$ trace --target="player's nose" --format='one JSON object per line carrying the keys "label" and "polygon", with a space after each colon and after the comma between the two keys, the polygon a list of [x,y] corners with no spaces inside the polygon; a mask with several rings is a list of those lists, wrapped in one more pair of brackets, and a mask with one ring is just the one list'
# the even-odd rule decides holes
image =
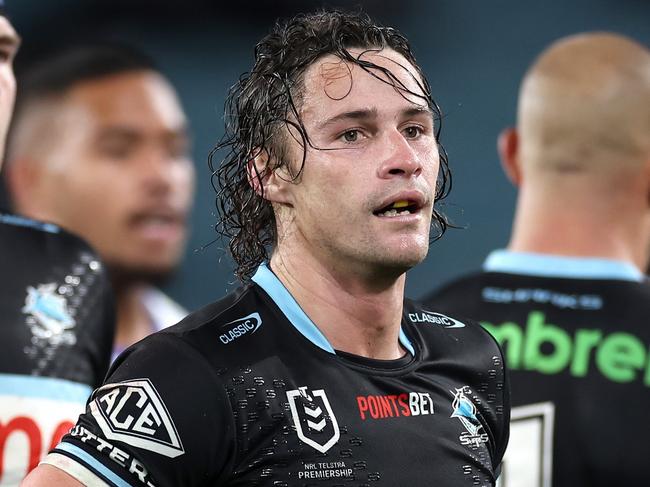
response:
{"label": "player's nose", "polygon": [[379,174],[381,178],[402,177],[410,177],[419,175],[422,171],[422,164],[419,157],[409,142],[400,131],[394,130],[385,135],[382,146],[384,156],[379,169]]}

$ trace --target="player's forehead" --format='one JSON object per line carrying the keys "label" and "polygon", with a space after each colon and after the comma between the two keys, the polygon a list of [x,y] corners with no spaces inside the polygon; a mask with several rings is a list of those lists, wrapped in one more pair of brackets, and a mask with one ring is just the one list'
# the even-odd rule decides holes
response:
{"label": "player's forehead", "polygon": [[146,71],[133,71],[82,82],[73,87],[66,98],[67,103],[74,109],[86,112],[93,120],[96,126],[118,124],[151,129],[158,128],[175,129],[186,125],[185,116],[173,88],[158,73]]}
{"label": "player's forehead", "polygon": [[389,99],[395,100],[399,103],[411,104],[427,107],[427,96],[423,88],[422,78],[415,67],[402,55],[390,48],[380,49],[349,49],[350,54],[364,64],[365,68],[355,63],[343,60],[337,55],[329,54],[317,59],[305,72],[302,99],[302,113],[318,111],[325,111],[329,108],[336,110],[348,104],[368,103],[388,105]]}

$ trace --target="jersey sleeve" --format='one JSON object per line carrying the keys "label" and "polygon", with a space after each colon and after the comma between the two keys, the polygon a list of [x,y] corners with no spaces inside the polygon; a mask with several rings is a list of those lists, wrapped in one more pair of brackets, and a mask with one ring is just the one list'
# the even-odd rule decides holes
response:
{"label": "jersey sleeve", "polygon": [[505,364],[503,353],[498,343],[496,345],[500,353],[502,367],[501,372],[503,378],[501,391],[501,404],[497,411],[497,427],[498,435],[495,462],[495,470],[497,477],[500,475],[502,462],[508,445],[510,434],[510,421],[511,409],[510,386],[508,370]]}
{"label": "jersey sleeve", "polygon": [[508,444],[510,433],[510,417],[511,407],[509,377],[502,350],[498,343],[490,333],[478,323],[468,319],[463,319],[467,324],[472,323],[476,331],[481,333],[483,343],[480,348],[490,352],[485,355],[486,362],[483,368],[487,368],[487,380],[483,379],[476,386],[478,390],[482,390],[486,400],[482,407],[484,416],[488,422],[491,433],[492,452],[491,456],[494,474],[496,479],[500,475],[503,458]]}
{"label": "jersey sleeve", "polygon": [[112,367],[105,384],[94,392],[88,402],[86,412],[81,415],[76,425],[43,461],[65,471],[83,483],[92,485],[143,486],[216,485],[226,476],[234,456],[235,444],[232,414],[225,391],[217,376],[202,355],[181,339],[172,334],[160,333],[151,336],[127,350]]}

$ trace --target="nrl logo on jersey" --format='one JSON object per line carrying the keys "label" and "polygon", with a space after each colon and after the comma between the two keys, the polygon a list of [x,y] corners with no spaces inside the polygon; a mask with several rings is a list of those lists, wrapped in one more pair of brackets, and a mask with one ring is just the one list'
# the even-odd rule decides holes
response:
{"label": "nrl logo on jersey", "polygon": [[184,453],[184,449],[176,428],[166,407],[157,391],[149,379],[143,378],[103,386],[96,391],[93,400],[90,404],[91,413],[97,422],[107,440],[117,440],[138,448],[152,451],[171,458],[178,457]]}
{"label": "nrl logo on jersey", "polygon": [[428,323],[440,326],[444,328],[463,328],[466,326],[464,323],[442,314],[436,312],[425,310],[419,313],[409,313],[408,316],[411,322],[416,323]]}
{"label": "nrl logo on jersey", "polygon": [[337,443],[340,437],[339,426],[328,399],[323,389],[309,391],[306,386],[286,392],[294,425],[298,436],[300,440],[323,454]]}
{"label": "nrl logo on jersey", "polygon": [[76,337],[72,329],[77,325],[68,307],[67,298],[57,293],[58,286],[55,282],[47,284],[41,284],[36,287],[28,286],[25,304],[21,311],[28,316],[27,323],[33,335],[37,338],[45,340],[54,346],[63,343],[71,345],[76,344]]}
{"label": "nrl logo on jersey", "polygon": [[222,343],[227,344],[247,334],[253,334],[259,329],[262,324],[262,320],[259,314],[256,312],[249,315],[230,322],[221,327],[227,329],[224,333],[220,334],[219,338]]}
{"label": "nrl logo on jersey", "polygon": [[476,415],[476,408],[474,404],[467,395],[472,393],[469,387],[465,386],[454,390],[456,392],[450,391],[454,396],[452,404],[453,411],[450,417],[459,419],[466,431],[462,433],[459,437],[461,444],[466,445],[479,445],[488,441],[488,437],[486,433],[481,431],[483,427]]}

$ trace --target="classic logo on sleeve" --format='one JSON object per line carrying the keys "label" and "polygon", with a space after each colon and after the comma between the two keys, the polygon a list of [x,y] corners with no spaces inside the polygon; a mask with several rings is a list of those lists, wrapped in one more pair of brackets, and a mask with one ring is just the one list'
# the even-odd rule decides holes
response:
{"label": "classic logo on sleeve", "polygon": [[426,310],[422,310],[422,312],[416,313],[409,313],[408,316],[412,323],[428,323],[445,328],[463,328],[466,326],[464,323],[442,314],[435,312]]}
{"label": "classic logo on sleeve", "polygon": [[90,404],[91,412],[106,438],[110,440],[117,440],[135,447],[155,452],[173,459],[183,454],[184,450],[178,433],[169,413],[160,396],[153,385],[147,378],[126,381],[114,384],[108,384],[98,389],[94,399]]}
{"label": "classic logo on sleeve", "polygon": [[224,332],[218,336],[220,340],[223,344],[228,344],[241,337],[247,334],[253,334],[259,329],[262,323],[262,320],[259,313],[255,312],[242,318],[230,322],[222,326]]}
{"label": "classic logo on sleeve", "polygon": [[300,440],[322,453],[327,452],[340,438],[339,426],[328,399],[323,389],[308,391],[307,387],[302,387],[298,389],[287,391],[287,397],[290,407],[293,421]]}

